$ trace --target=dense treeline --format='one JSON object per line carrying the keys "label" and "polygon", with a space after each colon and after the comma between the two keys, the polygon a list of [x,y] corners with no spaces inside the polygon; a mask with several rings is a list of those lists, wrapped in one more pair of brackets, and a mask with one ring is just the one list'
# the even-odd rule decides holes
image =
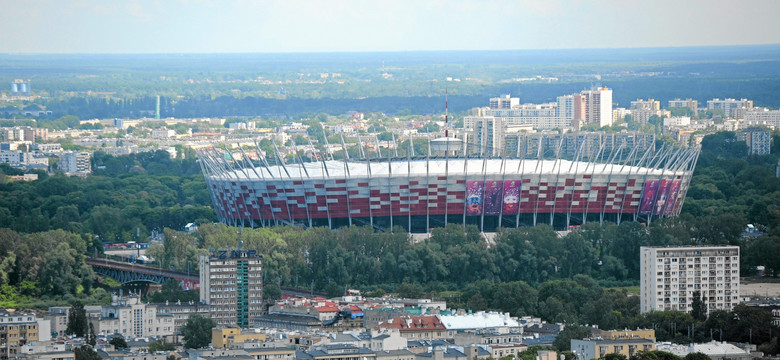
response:
{"label": "dense treeline", "polygon": [[84,263],[85,255],[100,247],[100,242],[96,243],[87,235],[79,235],[60,230],[26,234],[21,234],[6,228],[0,228],[0,307],[7,308],[32,307],[44,307],[48,305],[67,303],[74,299],[80,299],[90,302],[104,302],[109,299],[108,294],[103,288],[93,287],[96,277],[91,268]]}
{"label": "dense treeline", "polygon": [[183,158],[171,159],[166,151],[158,151],[115,157],[96,151],[93,160],[94,174],[84,179],[57,174],[50,176],[43,175],[37,182],[6,181],[0,183],[0,227],[6,227],[22,233],[29,233],[60,229],[79,234],[94,234],[100,241],[117,242],[137,240],[136,235],[140,233],[140,239],[146,239],[152,230],[162,231],[164,227],[180,229],[187,223],[195,220],[212,221],[217,219],[210,205],[210,197],[192,151]]}
{"label": "dense treeline", "polygon": [[[297,117],[303,114],[321,112],[336,115],[352,111],[397,114],[425,114],[442,113],[444,105],[444,85],[429,86],[430,82],[393,82],[372,83],[375,89],[363,89],[364,83],[341,85],[329,84],[301,86],[295,95],[278,96],[275,92],[278,86],[265,86],[237,96],[230,86],[222,92],[197,92],[181,97],[180,92],[161,96],[161,117],[192,117],[262,116]],[[653,97],[662,101],[678,98],[694,98],[701,102],[718,97],[746,97],[754,100],[757,106],[780,107],[774,94],[780,91],[780,86],[775,78],[763,79],[736,79],[716,77],[697,77],[674,76],[659,78],[619,78],[603,82],[614,90],[614,102],[624,107],[637,98]],[[523,102],[539,103],[555,101],[557,96],[578,92],[591,86],[591,81],[572,81],[556,83],[464,84],[449,84],[449,111],[462,112],[474,107],[486,106],[489,98],[502,93],[520,97]],[[55,113],[43,117],[58,118],[65,114],[74,115],[82,119],[99,118],[153,116],[156,108],[156,97],[141,94],[107,97],[92,96],[51,98],[39,103]],[[407,89],[425,89],[410,94]],[[284,85],[294,89],[296,85]]]}

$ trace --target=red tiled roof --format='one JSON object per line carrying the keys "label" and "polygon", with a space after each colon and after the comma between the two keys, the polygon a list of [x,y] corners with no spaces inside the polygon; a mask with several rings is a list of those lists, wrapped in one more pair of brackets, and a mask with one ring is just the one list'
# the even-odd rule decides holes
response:
{"label": "red tiled roof", "polygon": [[416,316],[408,318],[401,317],[397,317],[379,325],[380,327],[391,328],[397,328],[401,332],[423,331],[432,330],[446,330],[446,329],[437,316]]}
{"label": "red tiled roof", "polygon": [[321,313],[330,312],[338,312],[339,310],[339,308],[335,306],[322,306],[320,307],[316,307],[315,309]]}

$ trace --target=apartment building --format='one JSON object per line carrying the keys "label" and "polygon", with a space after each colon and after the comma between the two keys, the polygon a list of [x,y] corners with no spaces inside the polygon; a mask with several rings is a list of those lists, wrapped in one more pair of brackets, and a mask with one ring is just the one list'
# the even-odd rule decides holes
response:
{"label": "apartment building", "polygon": [[210,317],[221,327],[234,327],[247,328],[256,318],[262,314],[263,307],[262,294],[262,256],[258,254],[256,250],[233,250],[229,251],[217,251],[211,255],[200,255],[200,301],[208,305]]}
{"label": "apartment building", "polygon": [[91,172],[90,159],[90,154],[85,152],[68,152],[63,154],[60,158],[59,169],[68,174],[87,174]]}
{"label": "apartment building", "polygon": [[737,140],[746,142],[748,149],[748,154],[753,155],[761,155],[770,154],[771,150],[771,135],[769,131],[761,128],[751,127],[738,132],[737,133]]}
{"label": "apartment building", "polygon": [[746,111],[750,111],[753,107],[753,100],[742,99],[738,100],[732,98],[722,99],[715,98],[717,99],[707,100],[707,109],[712,110],[722,110],[726,117],[735,118],[745,118]]}
{"label": "apartment building", "polygon": [[47,341],[51,340],[51,331],[50,322],[41,318],[37,318],[35,314],[22,314],[0,313],[0,359],[4,360],[16,358],[22,346],[35,341]]}
{"label": "apartment building", "polygon": [[715,310],[730,310],[739,303],[739,246],[688,246],[684,247],[640,247],[640,312],[675,310],[690,313],[694,292],[698,290],[703,298],[709,312]]}

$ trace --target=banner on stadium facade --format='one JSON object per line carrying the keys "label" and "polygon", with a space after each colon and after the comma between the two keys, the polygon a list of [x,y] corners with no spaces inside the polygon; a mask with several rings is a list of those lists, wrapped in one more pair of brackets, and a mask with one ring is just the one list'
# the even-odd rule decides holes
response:
{"label": "banner on stadium facade", "polygon": [[648,180],[645,184],[640,205],[639,214],[650,214],[654,208],[655,199],[658,186],[658,180]]}
{"label": "banner on stadium facade", "polygon": [[669,200],[669,192],[671,184],[671,181],[667,180],[660,180],[660,185],[658,188],[658,192],[656,198],[657,198],[654,206],[654,210],[653,215],[662,215],[664,210],[665,206]]}
{"label": "banner on stadium facade", "polygon": [[484,181],[467,181],[466,199],[467,203],[466,210],[468,216],[477,216],[482,214],[483,203],[484,185]]}
{"label": "banner on stadium facade", "polygon": [[675,209],[681,182],[680,180],[674,180],[671,185],[667,199],[667,203],[663,211],[664,215],[669,215],[673,214]]}
{"label": "banner on stadium facade", "polygon": [[486,181],[485,186],[484,209],[484,215],[498,215],[501,213],[502,199],[503,187],[503,183],[500,181],[490,180],[492,181]]}
{"label": "banner on stadium facade", "polygon": [[520,196],[521,184],[521,180],[504,180],[503,203],[503,215],[515,215],[518,213]]}

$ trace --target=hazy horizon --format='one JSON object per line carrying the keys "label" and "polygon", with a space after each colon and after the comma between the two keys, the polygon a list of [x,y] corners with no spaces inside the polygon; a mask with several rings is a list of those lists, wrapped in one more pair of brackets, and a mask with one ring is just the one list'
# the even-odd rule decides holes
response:
{"label": "hazy horizon", "polygon": [[670,0],[656,1],[651,6],[639,1],[520,1],[498,0],[421,1],[403,0],[369,2],[353,0],[316,1],[292,0],[283,2],[238,0],[229,1],[143,0],[108,2],[96,0],[77,0],[65,2],[50,0],[17,1],[0,0],[4,10],[0,15],[0,31],[5,35],[0,42],[0,54],[243,54],[441,51],[661,48],[780,44],[780,26],[773,17],[780,12],[780,2],[770,0],[716,1],[693,0],[680,3]]}

